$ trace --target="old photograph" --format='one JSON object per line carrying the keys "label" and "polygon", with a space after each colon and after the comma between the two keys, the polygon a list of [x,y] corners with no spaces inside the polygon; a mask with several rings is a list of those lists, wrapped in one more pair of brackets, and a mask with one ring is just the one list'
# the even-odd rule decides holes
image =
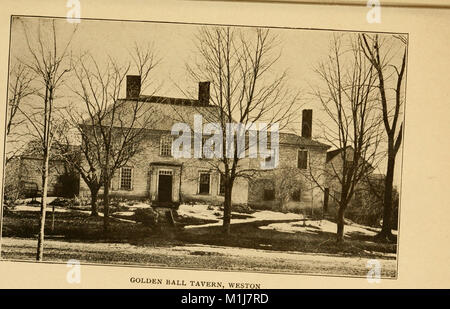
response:
{"label": "old photograph", "polygon": [[60,263],[75,260],[88,264],[222,271],[365,277],[371,266],[384,278],[397,278],[403,146],[408,49],[408,33],[350,31],[343,29],[316,29],[142,21],[82,19],[75,23],[65,18],[11,16],[7,105],[6,109],[1,259],[15,261],[42,261]]}

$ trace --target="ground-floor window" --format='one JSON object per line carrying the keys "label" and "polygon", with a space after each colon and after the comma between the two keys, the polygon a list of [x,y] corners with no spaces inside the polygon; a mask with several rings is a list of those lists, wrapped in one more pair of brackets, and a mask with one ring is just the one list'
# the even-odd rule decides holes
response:
{"label": "ground-floor window", "polygon": [[123,190],[131,190],[132,188],[132,168],[130,167],[122,167],[121,172],[121,178],[120,189]]}
{"label": "ground-floor window", "polygon": [[273,189],[264,189],[264,200],[267,201],[271,201],[275,199],[275,190]]}
{"label": "ground-floor window", "polygon": [[210,192],[210,173],[204,172],[205,173],[200,173],[199,184],[199,194],[209,194]]}
{"label": "ground-floor window", "polygon": [[291,197],[293,201],[295,201],[300,202],[301,200],[301,189],[296,189],[298,190],[293,191]]}

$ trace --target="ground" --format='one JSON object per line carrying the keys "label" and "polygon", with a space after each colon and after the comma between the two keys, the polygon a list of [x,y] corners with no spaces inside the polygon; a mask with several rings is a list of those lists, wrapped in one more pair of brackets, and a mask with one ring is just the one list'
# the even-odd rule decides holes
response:
{"label": "ground", "polygon": [[[366,264],[369,259],[378,259],[382,265],[382,277],[396,277],[396,245],[374,242],[375,229],[355,224],[347,224],[344,244],[336,244],[335,239],[336,224],[328,220],[312,220],[299,214],[268,211],[244,212],[233,212],[231,235],[226,236],[221,233],[221,210],[217,207],[205,205],[181,205],[175,217],[175,227],[165,224],[156,229],[135,222],[134,211],[140,208],[150,208],[146,203],[119,203],[114,209],[110,233],[105,237],[102,232],[103,217],[89,217],[89,207],[55,206],[55,227],[51,232],[52,208],[47,212],[46,237],[44,256],[46,260],[65,262],[70,259],[77,259],[83,262],[94,263],[104,263],[135,264],[151,266],[274,272],[365,276],[368,270]],[[35,258],[36,242],[38,227],[38,205],[18,205],[4,218],[3,225],[2,257],[6,259],[23,260],[31,260]]]}

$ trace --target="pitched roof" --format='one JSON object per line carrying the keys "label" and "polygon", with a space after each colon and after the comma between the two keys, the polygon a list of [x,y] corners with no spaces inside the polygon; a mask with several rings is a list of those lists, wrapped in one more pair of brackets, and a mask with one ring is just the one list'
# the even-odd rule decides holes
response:
{"label": "pitched roof", "polygon": [[303,137],[296,134],[280,132],[279,136],[280,138],[279,143],[282,144],[288,144],[304,146],[310,146],[323,148],[327,149],[332,147],[328,145],[315,140]]}
{"label": "pitched roof", "polygon": [[[43,159],[43,154],[41,142],[38,140],[30,140],[21,152],[20,157],[25,159],[36,159],[40,160]],[[65,151],[70,151],[75,152],[79,151],[80,146],[76,145],[57,145],[53,144],[50,151],[50,160],[61,160],[62,151],[61,147],[67,147]]]}
{"label": "pitched roof", "polygon": [[[142,95],[137,99],[121,99],[117,109],[119,117],[116,117],[117,126],[122,126],[132,122],[129,111],[134,109],[136,104],[145,105],[139,113],[146,115],[138,115],[138,118],[145,118],[144,123],[139,124],[138,122],[132,127],[139,128],[145,127],[152,130],[167,131],[171,131],[172,127],[175,123],[185,123],[194,129],[194,115],[201,115],[203,118],[203,124],[208,123],[220,122],[220,110],[218,106],[212,105],[203,105],[199,104],[198,100],[157,96],[146,96]],[[326,149],[332,147],[320,142],[291,133],[279,132],[280,144],[289,144],[293,145],[319,147]]]}
{"label": "pitched roof", "polygon": [[[344,150],[344,148],[340,148],[327,152],[326,164],[327,163],[337,156],[339,154]],[[371,168],[373,166],[363,158],[362,159],[363,161],[367,163]],[[353,148],[352,146],[348,146],[345,148],[352,150],[353,150]]]}
{"label": "pitched roof", "polygon": [[[343,148],[338,148],[340,149],[337,149],[327,152],[326,162],[329,162],[330,161],[339,154],[343,151]],[[349,145],[348,147],[350,147]]]}
{"label": "pitched roof", "polygon": [[[217,106],[205,105],[198,104],[198,100],[185,99],[155,96],[141,96],[137,99],[120,99],[116,107],[115,113],[114,126],[121,127],[145,128],[154,130],[171,131],[173,125],[180,122],[188,124],[192,129],[194,126],[194,115],[201,115],[203,118],[203,122],[217,122],[219,110]],[[90,120],[89,120],[84,123],[91,126]],[[112,104],[108,112],[112,110]]]}

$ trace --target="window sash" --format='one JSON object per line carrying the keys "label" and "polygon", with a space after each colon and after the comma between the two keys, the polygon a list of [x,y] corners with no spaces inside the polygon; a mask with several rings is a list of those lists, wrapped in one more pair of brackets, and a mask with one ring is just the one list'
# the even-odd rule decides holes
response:
{"label": "window sash", "polygon": [[301,200],[301,193],[302,195],[301,189],[298,189],[293,192],[292,193],[291,197],[293,201],[295,201],[300,202]]}
{"label": "window sash", "polygon": [[173,139],[172,141],[172,136],[168,135],[162,135],[160,141],[160,156],[172,156],[172,145]]}
{"label": "window sash", "polygon": [[129,167],[124,167],[121,169],[120,182],[120,189],[123,190],[132,190],[132,183],[133,169]]}
{"label": "window sash", "polygon": [[267,201],[273,201],[275,198],[275,190],[273,189],[264,189],[264,200]]}
{"label": "window sash", "polygon": [[200,173],[199,182],[199,194],[209,194],[210,192],[210,173]]}

